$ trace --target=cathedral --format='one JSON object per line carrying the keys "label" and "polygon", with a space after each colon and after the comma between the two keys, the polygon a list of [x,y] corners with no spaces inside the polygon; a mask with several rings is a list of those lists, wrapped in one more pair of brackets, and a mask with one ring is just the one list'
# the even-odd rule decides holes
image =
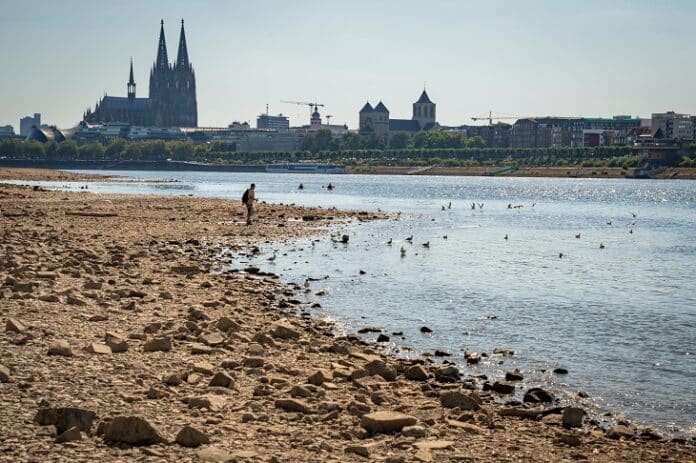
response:
{"label": "cathedral", "polygon": [[173,65],[169,63],[164,31],[163,20],[161,26],[156,60],[150,73],[148,98],[136,98],[136,85],[133,73],[133,64],[131,59],[129,79],[127,85],[127,97],[104,96],[96,105],[93,111],[89,109],[84,115],[84,121],[88,123],[97,123],[118,122],[134,125],[168,127],[197,127],[197,108],[194,70],[189,60],[184,29],[184,22],[182,18],[177,59]]}
{"label": "cathedral", "polygon": [[413,105],[412,119],[390,119],[389,109],[380,101],[374,108],[368,101],[359,112],[359,130],[361,134],[373,134],[379,137],[386,138],[399,132],[403,133],[412,134],[424,130],[428,130],[437,127],[436,116],[436,104],[432,102],[424,89],[419,99]]}

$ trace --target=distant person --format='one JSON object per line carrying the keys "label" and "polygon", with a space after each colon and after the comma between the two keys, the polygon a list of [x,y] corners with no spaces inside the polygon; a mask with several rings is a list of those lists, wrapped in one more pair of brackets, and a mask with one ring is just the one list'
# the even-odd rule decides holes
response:
{"label": "distant person", "polygon": [[334,189],[333,185],[330,182],[327,187],[328,188],[326,189],[330,191]]}
{"label": "distant person", "polygon": [[246,225],[252,225],[253,204],[255,200],[255,184],[253,183],[245,190],[242,196],[242,203],[246,206],[247,214]]}

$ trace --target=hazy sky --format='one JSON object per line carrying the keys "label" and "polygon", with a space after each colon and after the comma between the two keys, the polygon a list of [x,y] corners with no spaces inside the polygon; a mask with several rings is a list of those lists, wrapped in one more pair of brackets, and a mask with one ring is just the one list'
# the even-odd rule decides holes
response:
{"label": "hazy sky", "polygon": [[318,101],[326,105],[321,114],[333,114],[332,122],[357,127],[358,111],[366,101],[384,101],[394,118],[410,118],[412,102],[418,98],[425,81],[429,95],[437,104],[438,122],[450,125],[471,123],[471,117],[494,111],[522,116],[610,116],[616,114],[646,115],[667,110],[696,113],[696,0],[643,0],[409,1],[316,0],[214,1],[0,0],[0,42],[3,46],[0,73],[0,125],[12,124],[17,132],[20,116],[41,111],[44,121],[64,128],[74,126],[103,93],[125,97],[129,60],[133,56],[138,96],[147,96],[149,71],[155,58],[160,19],[164,19],[170,61],[175,59],[181,17],[185,19],[189,55],[196,71],[199,126],[225,126],[235,120],[252,122],[270,104],[270,112],[288,114],[293,125],[308,123],[308,108],[284,104],[279,100]]}

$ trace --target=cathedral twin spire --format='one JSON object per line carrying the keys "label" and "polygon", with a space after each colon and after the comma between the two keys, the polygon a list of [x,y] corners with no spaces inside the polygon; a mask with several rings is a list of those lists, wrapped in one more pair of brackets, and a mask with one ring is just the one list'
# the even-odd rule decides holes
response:
{"label": "cathedral twin spire", "polygon": [[[164,29],[164,21],[161,19],[161,25],[156,62],[155,63],[155,68],[161,70],[169,68],[169,64]],[[188,56],[184,27],[184,21],[182,18],[181,23],[181,27],[176,67],[190,67]]]}

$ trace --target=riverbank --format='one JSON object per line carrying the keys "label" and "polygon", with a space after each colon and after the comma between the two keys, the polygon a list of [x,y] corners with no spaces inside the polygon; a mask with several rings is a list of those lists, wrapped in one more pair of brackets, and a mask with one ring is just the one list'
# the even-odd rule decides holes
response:
{"label": "riverbank", "polygon": [[[335,338],[326,322],[295,317],[297,288],[285,287],[274,275],[258,273],[253,267],[244,272],[222,273],[210,258],[228,249],[253,254],[261,243],[324,233],[324,227],[338,220],[376,219],[374,215],[260,204],[257,225],[243,225],[243,207],[235,201],[182,197],[174,198],[54,192],[0,185],[1,234],[0,303],[5,330],[0,336],[0,400],[5,411],[0,418],[0,456],[12,461],[149,459],[192,461],[365,461],[365,456],[378,461],[696,461],[695,448],[675,443],[652,441],[658,436],[622,424],[607,432],[579,416],[580,428],[563,428],[563,412],[552,403],[498,404],[499,392],[469,391],[471,381],[453,382],[459,372],[445,365],[396,360],[366,346],[356,337]],[[565,411],[567,424],[578,424],[578,411]],[[149,444],[132,448],[128,443]]]}
{"label": "riverbank", "polygon": [[[348,168],[349,174],[388,175],[430,175],[453,176],[486,176],[519,177],[573,178],[634,178],[639,173],[638,169],[631,168],[627,169],[602,167],[524,167],[513,169],[507,169],[498,166],[456,167],[435,167],[419,170],[413,167],[403,166],[360,166]],[[696,168],[681,168],[675,167],[666,169],[649,177],[655,179],[696,179]]]}

